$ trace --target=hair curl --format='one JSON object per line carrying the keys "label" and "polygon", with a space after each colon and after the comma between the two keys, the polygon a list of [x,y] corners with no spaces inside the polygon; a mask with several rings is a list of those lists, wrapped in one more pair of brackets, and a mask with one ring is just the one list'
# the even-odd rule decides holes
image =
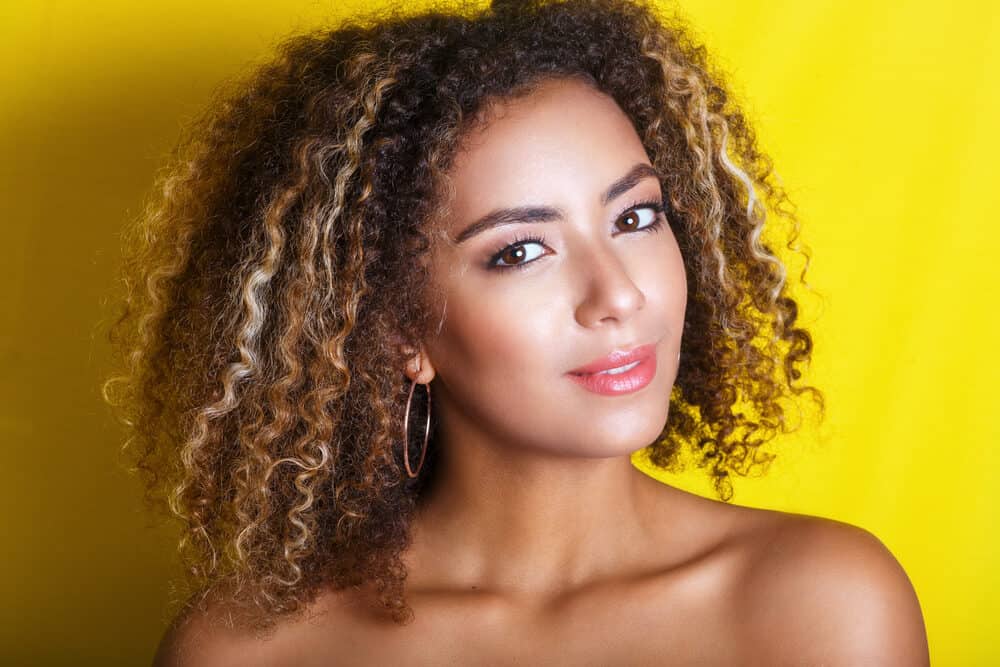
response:
{"label": "hair curl", "polygon": [[614,98],[633,123],[669,197],[671,225],[684,257],[689,292],[681,361],[664,432],[647,449],[652,464],[676,470],[683,444],[709,472],[721,500],[732,498],[731,477],[772,459],[759,446],[788,426],[784,401],[808,391],[822,408],[822,393],[797,382],[812,353],[812,338],[799,326],[783,263],[761,239],[767,208],[794,223],[785,247],[797,250],[798,223],[750,126],[686,24],[649,3],[620,0],[571,0],[563,2],[495,2],[493,8],[451,7],[407,15],[397,10],[355,18],[334,28],[287,38],[274,59],[220,94],[183,136],[125,243],[123,314],[109,331],[123,367],[104,383],[104,395],[129,428],[126,448],[145,484],[147,501],[181,519],[184,528],[180,543],[188,593],[227,592],[257,628],[301,609],[321,589],[375,584],[381,606],[400,624],[413,618],[403,595],[402,553],[409,544],[408,522],[434,472],[433,439],[420,480],[408,480],[402,470],[402,426],[408,386],[402,352],[388,341],[418,341],[429,329],[424,302],[429,273],[420,260],[432,245],[431,223],[440,217],[455,149],[486,103],[528,93],[547,77],[579,77]]}

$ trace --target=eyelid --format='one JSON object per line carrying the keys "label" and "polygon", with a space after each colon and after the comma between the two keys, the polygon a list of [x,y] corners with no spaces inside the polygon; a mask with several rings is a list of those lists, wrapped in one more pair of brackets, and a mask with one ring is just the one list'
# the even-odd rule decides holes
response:
{"label": "eyelid", "polygon": [[[651,200],[636,201],[625,208],[614,218],[615,223],[627,214],[635,210],[650,209],[654,210],[658,216],[666,213],[666,201],[662,198],[658,200],[649,199]],[[654,225],[649,225],[641,229],[632,231],[642,231]]]}
{"label": "eyelid", "polygon": [[545,245],[545,240],[544,236],[538,235],[539,236],[532,235],[525,237],[516,236],[513,242],[506,244],[492,254],[487,264],[487,268],[503,270],[523,267],[532,263],[537,260],[510,265],[500,265],[496,263],[505,252],[515,247],[526,245],[530,243],[536,243],[541,245]]}
{"label": "eyelid", "polygon": [[[651,223],[639,229],[616,233],[615,236],[622,233],[629,233],[647,231],[655,231],[663,222],[659,216],[665,215],[667,205],[664,198],[660,198],[633,202],[618,213],[614,218],[615,223],[628,213],[636,210],[649,209],[654,210],[657,214],[657,218]],[[487,263],[487,268],[495,270],[519,269],[530,265],[542,257],[525,262],[509,265],[501,265],[496,263],[504,253],[515,247],[532,243],[545,244],[544,236],[529,236],[527,237],[515,237],[514,241],[503,246],[493,253]]]}

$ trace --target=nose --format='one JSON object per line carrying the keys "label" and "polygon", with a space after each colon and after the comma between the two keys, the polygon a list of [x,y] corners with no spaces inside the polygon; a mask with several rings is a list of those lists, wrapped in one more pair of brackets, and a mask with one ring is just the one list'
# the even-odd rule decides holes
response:
{"label": "nose", "polygon": [[578,274],[583,284],[583,293],[575,313],[576,320],[583,326],[590,328],[625,322],[645,306],[645,295],[629,274],[621,258],[607,248],[603,248],[588,255],[584,260]]}

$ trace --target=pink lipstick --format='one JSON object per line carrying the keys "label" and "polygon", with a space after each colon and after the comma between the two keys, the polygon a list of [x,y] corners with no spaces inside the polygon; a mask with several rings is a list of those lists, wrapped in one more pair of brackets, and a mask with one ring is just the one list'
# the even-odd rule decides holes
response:
{"label": "pink lipstick", "polygon": [[656,374],[656,352],[654,344],[647,344],[628,351],[616,351],[602,358],[569,372],[569,377],[589,391],[604,395],[616,395],[632,393],[648,385]]}

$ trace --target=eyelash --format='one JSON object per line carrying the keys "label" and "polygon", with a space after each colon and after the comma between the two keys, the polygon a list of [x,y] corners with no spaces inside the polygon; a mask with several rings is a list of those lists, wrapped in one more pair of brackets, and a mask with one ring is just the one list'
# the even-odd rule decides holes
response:
{"label": "eyelash", "polygon": [[[511,265],[501,265],[495,264],[504,253],[515,247],[531,243],[545,244],[544,236],[516,236],[512,243],[506,244],[495,251],[488,262],[487,268],[492,270],[503,271],[526,268],[537,260],[534,260]],[[634,202],[619,213],[615,220],[619,220],[628,213],[646,208],[654,210],[657,214],[656,219],[647,226],[634,231],[637,232],[655,232],[661,230],[665,221],[665,209],[662,201],[651,200]]]}

